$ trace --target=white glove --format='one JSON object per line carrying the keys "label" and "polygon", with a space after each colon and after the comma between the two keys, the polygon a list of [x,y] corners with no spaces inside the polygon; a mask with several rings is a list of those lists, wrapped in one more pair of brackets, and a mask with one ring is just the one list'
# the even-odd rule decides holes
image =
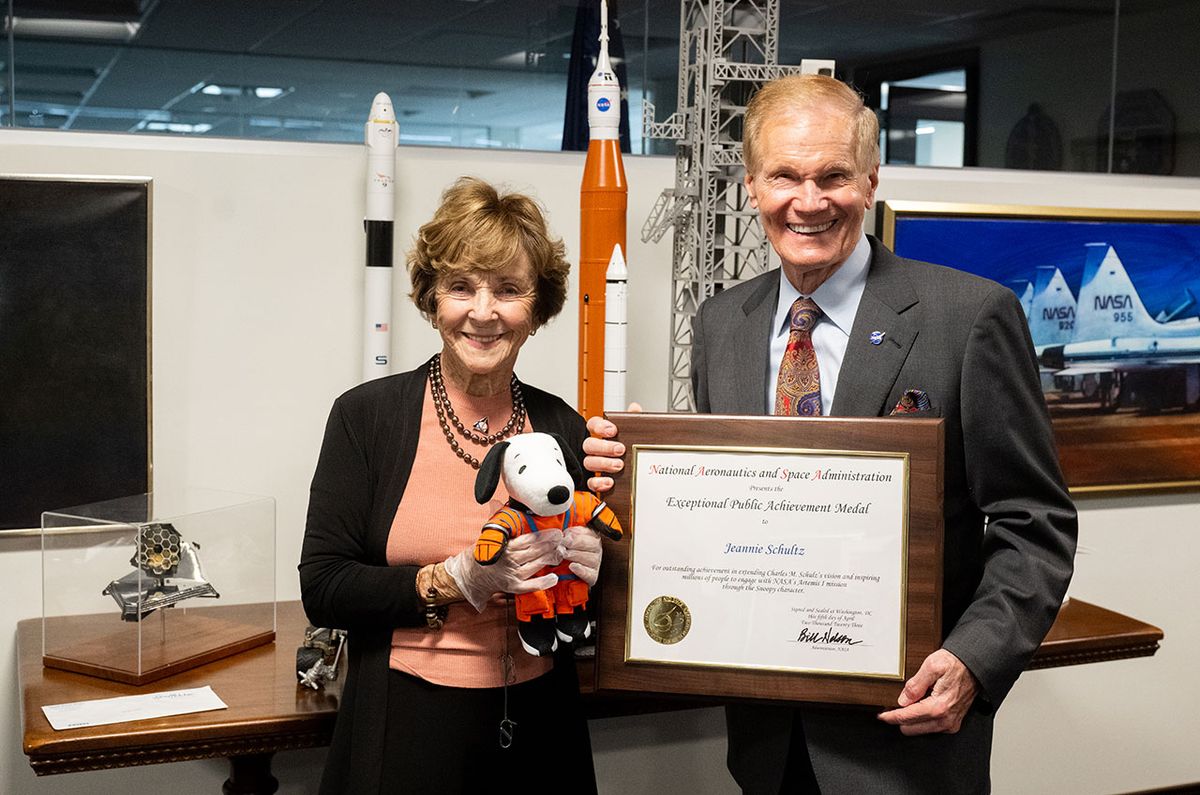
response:
{"label": "white glove", "polygon": [[564,558],[564,538],[561,530],[546,530],[536,533],[529,533],[511,540],[502,555],[491,565],[481,565],[474,559],[473,545],[446,559],[444,566],[468,602],[480,613],[495,593],[526,593],[552,588],[558,581],[558,575],[551,573],[538,577],[533,576],[544,567],[558,565]]}
{"label": "white glove", "polygon": [[567,529],[564,534],[565,560],[573,561],[569,564],[569,570],[590,587],[597,583],[602,556],[602,545],[600,536],[588,527],[574,526]]}

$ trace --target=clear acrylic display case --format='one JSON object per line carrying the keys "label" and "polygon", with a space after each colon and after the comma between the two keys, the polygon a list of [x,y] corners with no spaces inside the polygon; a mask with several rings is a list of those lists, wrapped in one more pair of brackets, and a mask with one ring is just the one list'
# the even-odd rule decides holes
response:
{"label": "clear acrylic display case", "polygon": [[43,661],[46,666],[137,685],[144,684],[275,640],[275,500],[267,497],[194,489],[175,492],[157,492],[42,513]]}

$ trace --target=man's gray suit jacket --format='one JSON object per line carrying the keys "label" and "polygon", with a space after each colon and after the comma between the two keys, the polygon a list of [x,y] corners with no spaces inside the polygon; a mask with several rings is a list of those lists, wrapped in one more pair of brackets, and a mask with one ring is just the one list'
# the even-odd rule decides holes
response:
{"label": "man's gray suit jacket", "polygon": [[[870,237],[872,263],[838,378],[832,416],[887,416],[907,389],[924,390],[931,402],[931,415],[945,420],[943,646],[966,664],[982,686],[960,733],[908,738],[870,713],[852,709],[805,707],[801,713],[811,759],[823,793],[987,792],[992,712],[1001,703],[1053,622],[1070,579],[1077,532],[1076,513],[1062,479],[1027,324],[1015,293],[1001,285],[957,270],[900,258]],[[771,326],[778,295],[779,271],[774,270],[704,301],[693,325],[692,382],[699,413],[765,414]],[[732,706],[728,709],[730,770],[747,792],[778,792],[796,710],[783,706]],[[869,340],[876,331],[884,333],[881,345]]]}

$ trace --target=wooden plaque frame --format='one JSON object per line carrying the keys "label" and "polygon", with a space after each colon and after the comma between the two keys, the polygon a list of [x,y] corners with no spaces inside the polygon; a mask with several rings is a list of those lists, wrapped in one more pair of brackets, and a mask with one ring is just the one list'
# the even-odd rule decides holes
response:
{"label": "wooden plaque frame", "polygon": [[[943,421],[939,419],[895,418],[806,418],[630,413],[614,413],[607,415],[618,426],[628,462],[636,445],[698,445],[714,447],[828,450],[909,454],[909,485],[904,679],[914,675],[926,657],[940,647],[943,544]],[[626,639],[630,592],[630,543],[607,544],[601,573],[602,593],[597,654],[597,686],[600,691],[625,691],[734,699],[804,701],[849,705],[894,706],[903,682],[881,681],[877,678],[703,666],[626,662]],[[605,497],[626,529],[637,532],[631,521],[631,471],[616,475],[614,489]]]}

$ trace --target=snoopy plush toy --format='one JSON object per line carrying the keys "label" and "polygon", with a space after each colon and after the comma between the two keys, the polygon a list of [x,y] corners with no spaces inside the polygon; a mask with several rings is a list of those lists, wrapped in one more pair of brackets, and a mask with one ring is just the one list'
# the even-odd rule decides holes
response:
{"label": "snoopy plush toy", "polygon": [[[582,480],[582,467],[558,434],[524,433],[493,446],[481,464],[475,484],[475,499],[482,505],[492,498],[501,477],[511,498],[486,522],[473,550],[476,562],[483,566],[494,564],[503,554],[510,539],[532,532],[583,526],[615,541],[624,534],[614,512],[591,492],[575,490],[575,483]],[[566,560],[557,566],[544,568],[537,576],[553,572],[559,580],[551,589],[515,595],[519,637],[526,652],[539,657],[556,651],[559,639],[570,644],[590,636],[591,628],[587,610],[589,586],[570,571]]]}

